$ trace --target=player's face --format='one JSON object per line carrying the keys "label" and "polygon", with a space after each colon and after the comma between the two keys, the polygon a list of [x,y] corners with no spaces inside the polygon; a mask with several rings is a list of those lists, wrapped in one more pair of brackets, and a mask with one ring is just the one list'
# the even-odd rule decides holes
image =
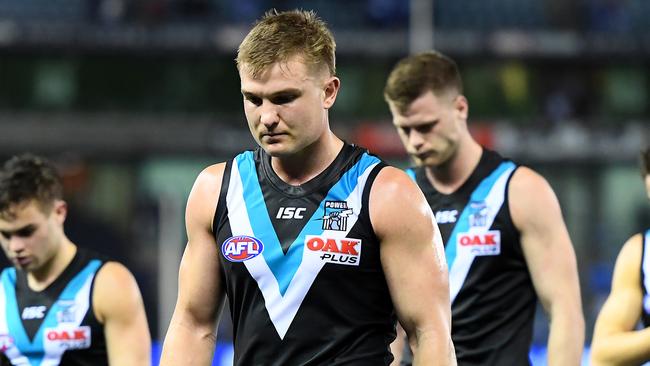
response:
{"label": "player's face", "polygon": [[29,272],[38,271],[52,259],[59,247],[66,208],[65,202],[59,201],[55,202],[49,213],[45,213],[33,199],[30,203],[16,205],[12,210],[16,217],[10,220],[6,218],[0,218],[0,242],[7,257],[17,268]]}
{"label": "player's face", "polygon": [[389,102],[389,106],[393,117],[393,122],[408,153],[418,166],[438,166],[444,164],[453,156],[457,149],[461,138],[466,128],[465,121],[467,117],[467,111],[468,107],[466,99],[460,95],[448,95],[436,96],[432,91],[428,91],[412,102],[403,114],[393,103]]}
{"label": "player's face", "polygon": [[241,87],[245,113],[251,133],[257,142],[266,152],[275,157],[286,156],[298,153],[319,140],[329,129],[327,111],[334,103],[339,86],[338,78],[308,68],[299,57],[294,57],[285,62],[279,62],[272,65],[257,78],[252,77],[244,65],[240,68]]}

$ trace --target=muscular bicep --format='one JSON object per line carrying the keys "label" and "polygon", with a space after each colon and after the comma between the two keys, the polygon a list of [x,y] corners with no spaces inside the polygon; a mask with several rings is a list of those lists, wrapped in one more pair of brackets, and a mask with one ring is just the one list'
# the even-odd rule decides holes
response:
{"label": "muscular bicep", "polygon": [[513,222],[520,232],[522,248],[535,289],[545,309],[550,312],[552,301],[558,301],[572,302],[575,308],[581,308],[577,270],[577,266],[575,254],[562,214],[559,203],[550,185],[538,174],[527,168],[519,168],[511,180],[509,194],[509,204]]}
{"label": "muscular bicep", "polygon": [[216,341],[216,325],[224,297],[223,283],[215,237],[212,228],[212,222],[215,215],[221,188],[225,164],[218,164],[207,168],[199,175],[189,195],[185,216],[188,241],[181,262],[179,272],[179,286],[177,302],[165,340],[160,365],[206,365],[211,360]]}
{"label": "muscular bicep", "polygon": [[186,226],[188,241],[181,262],[179,272],[179,290],[176,310],[185,312],[195,322],[206,324],[215,324],[224,295],[216,241],[212,228],[212,223],[218,200],[224,165],[220,164],[207,169],[200,174],[190,193],[186,209]]}
{"label": "muscular bicep", "polygon": [[222,281],[219,266],[215,240],[211,236],[195,234],[193,239],[188,241],[181,262],[179,272],[179,289],[176,309],[185,312],[193,318],[192,320],[201,323],[215,323],[217,318],[223,297]]}
{"label": "muscular bicep", "polygon": [[444,333],[449,331],[450,309],[447,268],[438,229],[430,209],[421,192],[409,178],[402,174],[397,174],[393,171],[384,169],[373,186],[371,193],[371,221],[381,243],[381,259],[387,282],[396,311],[401,323],[409,334],[423,329],[434,328]]}
{"label": "muscular bicep", "polygon": [[[98,319],[103,324],[109,360],[110,364],[123,365],[149,365],[151,340],[142,298],[134,276],[122,265],[115,262],[108,262],[99,271],[96,278],[93,295],[93,306]],[[119,293],[119,297],[114,295]]]}

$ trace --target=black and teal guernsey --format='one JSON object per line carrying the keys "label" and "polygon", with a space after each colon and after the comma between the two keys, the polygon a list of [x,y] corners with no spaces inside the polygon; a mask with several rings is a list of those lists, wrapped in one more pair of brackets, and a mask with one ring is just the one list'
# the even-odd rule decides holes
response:
{"label": "black and teal guernsey", "polygon": [[641,272],[641,287],[643,291],[643,306],[641,320],[644,327],[650,327],[650,228],[642,234],[642,249]]}
{"label": "black and teal guernsey", "polygon": [[57,279],[41,292],[30,290],[25,272],[8,267],[2,271],[0,293],[0,350],[14,365],[29,366],[95,366],[108,365],[105,340],[102,326],[95,317],[92,307],[92,295],[95,275],[105,261],[82,248],[78,248],[74,258]]}
{"label": "black and teal guernsey", "polygon": [[537,299],[523,254],[520,242],[520,236],[511,219],[508,202],[508,184],[518,165],[492,151],[484,149],[478,165],[464,184],[452,194],[442,194],[434,189],[422,168],[407,171],[416,181],[424,193],[436,217],[445,245],[445,251],[449,272],[450,296],[452,303],[452,336],[459,365],[477,365],[518,366],[531,364],[528,355],[532,337],[533,322]]}
{"label": "black and teal guernsey", "polygon": [[376,157],[356,146],[345,144],[333,163],[318,176],[299,186],[292,186],[281,180],[272,169],[270,156],[261,149],[244,152],[227,163],[213,226],[219,250],[219,257],[234,329],[234,364],[248,366],[297,365],[388,365],[393,360],[389,347],[395,336],[395,314],[380,260],[379,243],[371,225],[368,208],[370,189],[377,174],[386,165]]}

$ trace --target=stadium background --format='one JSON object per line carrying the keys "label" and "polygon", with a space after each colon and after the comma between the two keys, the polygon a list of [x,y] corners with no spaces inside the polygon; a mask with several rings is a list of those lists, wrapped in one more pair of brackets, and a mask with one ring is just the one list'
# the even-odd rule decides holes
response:
{"label": "stadium background", "polygon": [[[434,47],[458,60],[470,105],[471,130],[482,143],[543,172],[558,194],[578,258],[589,347],[595,317],[609,290],[614,259],[625,239],[650,224],[650,211],[638,170],[637,152],[649,143],[650,43],[650,2],[643,0],[295,0],[0,0],[0,158],[28,151],[52,157],[62,169],[71,210],[65,227],[74,241],[115,257],[131,267],[143,292],[154,341],[163,339],[175,301],[177,269],[185,239],[183,216],[185,200],[196,174],[206,165],[232,157],[237,151],[255,146],[244,121],[237,73],[234,65],[235,49],[254,20],[270,7],[313,9],[330,24],[338,43],[338,71],[343,86],[331,116],[333,129],[346,139],[364,145],[396,165],[405,166],[409,163],[390,122],[390,115],[382,99],[383,82],[394,62],[409,52]],[[547,326],[539,311],[535,334],[535,363],[542,364]],[[219,357],[229,357],[230,324],[221,321]]]}

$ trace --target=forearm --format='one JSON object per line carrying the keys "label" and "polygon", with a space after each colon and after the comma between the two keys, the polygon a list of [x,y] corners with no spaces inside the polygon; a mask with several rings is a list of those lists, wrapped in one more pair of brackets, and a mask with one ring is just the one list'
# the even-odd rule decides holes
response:
{"label": "forearm", "polygon": [[612,334],[600,337],[594,341],[591,352],[592,366],[605,365],[617,365],[640,364],[650,360],[650,328],[646,328],[638,331],[631,331]]}
{"label": "forearm", "polygon": [[161,359],[160,366],[174,366],[178,365],[191,366],[204,366],[211,365],[216,343],[215,327],[201,326],[185,321],[172,319],[164,342]]}
{"label": "forearm", "polygon": [[456,366],[456,361],[455,352],[453,344],[449,335],[443,336],[439,334],[435,334],[428,332],[430,333],[420,333],[413,337],[409,337],[409,343],[413,352],[413,366],[427,366],[431,365],[450,366]]}
{"label": "forearm", "polygon": [[584,320],[580,308],[573,311],[565,310],[558,310],[551,314],[550,330],[548,344],[548,366],[571,366],[580,364],[584,345]]}

